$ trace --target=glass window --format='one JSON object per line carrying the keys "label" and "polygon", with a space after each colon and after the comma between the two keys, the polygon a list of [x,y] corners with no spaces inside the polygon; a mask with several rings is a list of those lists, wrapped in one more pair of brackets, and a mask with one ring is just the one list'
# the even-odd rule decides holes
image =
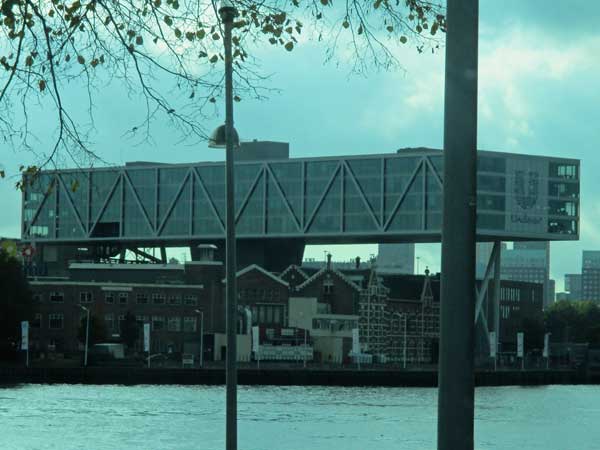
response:
{"label": "glass window", "polygon": [[105,318],[105,324],[108,332],[111,334],[114,332],[114,314],[110,313],[111,314],[105,314],[104,320]]}
{"label": "glass window", "polygon": [[182,304],[182,300],[180,296],[169,296],[169,302],[168,300],[169,305],[173,306],[180,305]]}
{"label": "glass window", "polygon": [[194,316],[188,316],[183,318],[183,331],[186,332],[195,332],[196,330],[196,317]]}
{"label": "glass window", "polygon": [[119,303],[121,305],[126,305],[128,302],[128,293],[124,292],[120,292],[118,295]]}
{"label": "glass window", "polygon": [[148,304],[148,295],[144,293],[138,293],[136,297],[136,303],[139,304]]}
{"label": "glass window", "polygon": [[63,329],[64,323],[64,315],[61,313],[55,313],[49,315],[49,328],[52,329]]}
{"label": "glass window", "polygon": [[184,304],[187,306],[196,306],[197,304],[197,296],[193,295],[188,295],[184,296]]}
{"label": "glass window", "polygon": [[55,303],[63,303],[64,301],[64,294],[61,292],[51,292],[49,296],[49,298],[50,302]]}
{"label": "glass window", "polygon": [[125,315],[119,315],[118,318],[118,329],[119,333],[121,333],[123,329],[125,320]]}
{"label": "glass window", "polygon": [[93,301],[92,293],[90,292],[80,292],[80,303],[92,303]]}
{"label": "glass window", "polygon": [[105,303],[108,304],[114,304],[115,300],[114,294],[111,292],[109,292],[105,294]]}
{"label": "glass window", "polygon": [[42,314],[38,313],[36,313],[32,322],[31,327],[34,328],[41,328],[42,320]]}
{"label": "glass window", "polygon": [[163,330],[165,327],[165,321],[164,316],[152,316],[152,329],[155,331]]}
{"label": "glass window", "polygon": [[33,302],[37,304],[42,303],[43,299],[43,294],[39,293],[33,295]]}
{"label": "glass window", "polygon": [[178,332],[181,331],[181,318],[179,317],[170,317],[169,316],[167,325],[168,327],[168,331],[174,332]]}
{"label": "glass window", "polygon": [[166,297],[164,294],[160,293],[156,293],[152,295],[153,303],[153,304],[158,305],[164,305],[166,301]]}

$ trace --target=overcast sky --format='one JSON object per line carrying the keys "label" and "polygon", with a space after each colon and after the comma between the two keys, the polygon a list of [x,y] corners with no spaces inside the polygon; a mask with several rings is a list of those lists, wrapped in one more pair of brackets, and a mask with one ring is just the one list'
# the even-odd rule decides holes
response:
{"label": "overcast sky", "polygon": [[[553,243],[551,272],[561,290],[563,274],[580,270],[582,249],[600,249],[600,157],[598,153],[600,108],[600,32],[596,22],[600,14],[600,2],[593,0],[481,0],[480,16],[479,149],[582,158],[581,241],[576,243]],[[364,77],[351,75],[347,64],[325,63],[324,48],[308,41],[290,53],[270,48],[259,53],[264,72],[273,74],[268,85],[281,90],[265,101],[246,100],[236,105],[235,122],[242,139],[289,141],[292,157],[341,155],[392,152],[401,147],[415,146],[442,147],[443,131],[443,88],[444,54],[418,54],[409,46],[397,52],[405,70],[388,73],[371,73]],[[93,148],[111,163],[122,164],[131,160],[151,160],[169,162],[186,162],[221,159],[221,155],[202,144],[194,146],[176,144],[178,138],[165,126],[156,125],[153,144],[136,145],[122,136],[140,109],[140,104],[123,96],[119,88],[109,87],[98,97]],[[19,236],[20,194],[13,189],[14,179],[0,180],[0,236]],[[10,175],[14,175],[19,165],[34,160],[29,155],[2,148],[0,162]],[[375,252],[375,246],[343,247],[327,246],[336,259],[348,259],[357,255],[364,257]],[[439,269],[439,255],[434,245],[418,246],[417,254],[435,270]],[[322,258],[324,247],[308,248],[306,256]],[[51,110],[35,116],[51,124]],[[216,117],[206,128],[211,129],[223,120]]]}

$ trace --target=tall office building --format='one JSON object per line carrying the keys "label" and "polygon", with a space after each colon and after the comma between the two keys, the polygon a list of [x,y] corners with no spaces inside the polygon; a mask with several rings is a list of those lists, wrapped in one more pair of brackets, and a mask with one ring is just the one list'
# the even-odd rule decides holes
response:
{"label": "tall office building", "polygon": [[583,298],[582,283],[582,274],[565,274],[564,283],[565,287],[565,291],[568,293],[567,298],[569,300],[580,300]]}
{"label": "tall office building", "polygon": [[392,273],[414,274],[415,266],[415,244],[409,243],[407,244],[379,244],[378,249],[377,264],[379,272]]}
{"label": "tall office building", "polygon": [[587,300],[600,301],[600,251],[583,251],[582,262],[582,299]]}
{"label": "tall office building", "polygon": [[[550,249],[549,242],[514,242],[512,249],[509,249],[503,242],[501,258],[501,278],[505,280],[521,281],[535,283],[543,284],[544,301],[544,309],[554,301],[554,293],[553,280],[549,279]],[[492,250],[492,243],[477,243],[477,278],[484,278],[487,263]]]}

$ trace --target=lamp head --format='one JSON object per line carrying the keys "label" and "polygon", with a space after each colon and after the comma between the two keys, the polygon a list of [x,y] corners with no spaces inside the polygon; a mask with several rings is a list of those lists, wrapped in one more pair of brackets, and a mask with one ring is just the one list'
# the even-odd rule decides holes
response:
{"label": "lamp head", "polygon": [[[211,135],[208,142],[208,148],[226,148],[226,128],[225,123],[216,128]],[[238,132],[233,127],[231,135],[232,143],[234,148],[238,148],[240,145]]]}

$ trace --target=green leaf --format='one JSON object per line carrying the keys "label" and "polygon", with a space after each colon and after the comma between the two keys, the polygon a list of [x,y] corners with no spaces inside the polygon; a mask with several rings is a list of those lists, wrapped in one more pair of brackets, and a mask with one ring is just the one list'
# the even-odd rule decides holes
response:
{"label": "green leaf", "polygon": [[0,170],[0,178],[5,178],[5,172],[4,170]]}
{"label": "green leaf", "polygon": [[216,103],[216,99],[213,97],[212,96],[209,100],[210,103]]}
{"label": "green leaf", "polygon": [[83,65],[84,63],[85,65],[85,59],[82,55],[78,55],[77,59],[78,63]]}
{"label": "green leaf", "polygon": [[218,56],[216,55],[214,55],[208,60],[212,63],[216,63],[218,60]]}
{"label": "green leaf", "polygon": [[176,38],[181,38],[182,34],[181,30],[179,28],[175,28],[174,33]]}
{"label": "green leaf", "polygon": [[288,51],[292,51],[294,47],[294,46],[293,42],[287,42],[284,47]]}
{"label": "green leaf", "polygon": [[233,100],[237,102],[240,102],[241,100],[241,98],[240,97],[236,95],[237,96],[234,96]]}
{"label": "green leaf", "polygon": [[393,26],[390,25],[386,27],[387,31],[391,33],[393,30],[394,29]]}
{"label": "green leaf", "polygon": [[326,6],[328,4],[328,0],[320,0],[322,5]]}
{"label": "green leaf", "polygon": [[41,81],[40,79],[38,85],[41,92],[43,92],[44,91],[46,87],[46,83],[45,80],[42,79]]}
{"label": "green leaf", "polygon": [[165,16],[164,19],[165,24],[169,26],[171,26],[173,23],[173,21],[171,17],[169,16]]}
{"label": "green leaf", "polygon": [[33,62],[33,57],[30,55],[29,54],[26,58],[25,63],[27,67],[28,67],[32,66]]}
{"label": "green leaf", "polygon": [[374,6],[374,9],[378,9],[380,6],[382,2],[382,0],[376,0],[373,6]]}
{"label": "green leaf", "polygon": [[216,32],[211,35],[213,36],[211,36],[213,40],[219,40],[220,38],[220,34]]}
{"label": "green leaf", "polygon": [[137,45],[141,45],[143,44],[143,40],[142,36],[137,36],[136,39],[136,43]]}
{"label": "green leaf", "polygon": [[406,36],[401,36],[400,38],[400,42],[403,44],[404,44],[408,41],[407,40]]}
{"label": "green leaf", "polygon": [[196,32],[196,37],[199,39],[203,39],[205,37],[206,33],[203,29],[201,29]]}
{"label": "green leaf", "polygon": [[345,21],[342,23],[343,28],[345,28],[345,29],[349,28],[349,24],[350,25],[348,21],[347,20],[343,20]]}

